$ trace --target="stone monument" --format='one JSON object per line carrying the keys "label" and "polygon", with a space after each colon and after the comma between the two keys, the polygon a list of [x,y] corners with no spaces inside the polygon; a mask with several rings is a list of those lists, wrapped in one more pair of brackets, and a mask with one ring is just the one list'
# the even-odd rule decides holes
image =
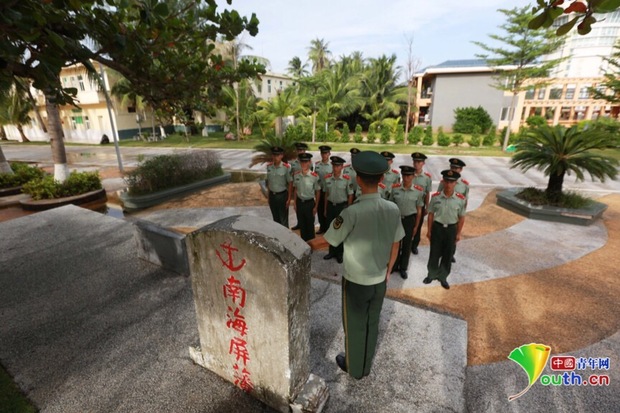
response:
{"label": "stone monument", "polygon": [[319,412],[329,395],[324,380],[309,372],[309,337],[310,249],[306,243],[287,229],[267,219],[247,216],[234,216],[210,224],[187,235],[186,239],[201,348],[190,348],[190,355],[196,363],[214,372],[270,406],[282,412]]}

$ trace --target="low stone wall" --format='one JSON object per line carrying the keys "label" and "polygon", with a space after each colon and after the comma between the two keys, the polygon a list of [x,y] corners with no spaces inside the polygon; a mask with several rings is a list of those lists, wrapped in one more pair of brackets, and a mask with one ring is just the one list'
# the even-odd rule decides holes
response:
{"label": "low stone wall", "polygon": [[187,256],[187,248],[185,242],[185,235],[169,230],[151,222],[140,220],[134,220],[133,223],[135,228],[134,237],[136,243],[139,258],[185,276],[189,275],[189,266]]}

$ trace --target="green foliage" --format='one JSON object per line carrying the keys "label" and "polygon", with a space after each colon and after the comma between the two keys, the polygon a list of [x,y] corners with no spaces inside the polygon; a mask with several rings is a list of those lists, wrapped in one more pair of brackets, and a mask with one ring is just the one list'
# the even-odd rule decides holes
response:
{"label": "green foliage", "polygon": [[550,199],[545,191],[534,187],[528,187],[515,194],[516,197],[530,203],[535,206],[540,206],[545,205],[554,206],[562,208],[577,209],[588,207],[592,202],[591,198],[584,197],[573,191],[569,191],[563,192],[559,198],[554,200]]}
{"label": "green foliage", "polygon": [[374,125],[370,125],[369,130],[367,136],[367,143],[375,143],[376,141],[377,136],[376,132],[376,128]]}
{"label": "green foliage", "polygon": [[464,139],[463,135],[459,134],[454,134],[452,137],[452,141],[457,147],[464,143]]}
{"label": "green foliage", "polygon": [[341,134],[340,142],[344,143],[348,143],[350,140],[350,132],[348,124],[345,122],[342,129]]}
{"label": "green foliage", "polygon": [[362,127],[360,124],[356,124],[354,138],[354,142],[357,143],[361,143],[363,142]]}
{"label": "green foliage", "polygon": [[542,126],[547,125],[547,122],[545,117],[537,115],[529,116],[526,120],[526,124],[530,127],[538,127]]}
{"label": "green foliage", "polygon": [[482,145],[485,146],[492,146],[496,143],[497,139],[497,132],[496,127],[492,126],[484,137],[482,141]]}
{"label": "green foliage", "polygon": [[97,172],[78,172],[74,171],[69,176],[65,182],[61,183],[54,180],[53,176],[47,175],[30,181],[23,185],[22,191],[31,196],[34,200],[49,199],[53,199],[78,195],[97,190],[102,189],[101,180]]}
{"label": "green foliage", "polygon": [[439,146],[448,147],[451,143],[451,138],[443,131],[443,127],[439,127],[438,130],[437,138],[437,142]]}
{"label": "green foliage", "polygon": [[567,3],[562,7],[563,2],[552,0],[539,0],[531,12],[540,14],[531,17],[528,27],[531,29],[537,29],[542,27],[547,28],[551,27],[556,20],[564,14],[571,14],[571,18],[558,27],[555,33],[558,37],[568,33],[577,23],[577,32],[581,35],[587,34],[591,31],[591,27],[597,20],[592,13],[610,13],[616,10],[620,7],[620,2],[617,0],[608,0],[604,1],[594,0],[586,0],[570,2],[566,8]]}
{"label": "green foliage", "polygon": [[316,133],[316,139],[318,142],[325,143],[328,141],[328,132],[323,128],[317,128]]}
{"label": "green foliage", "polygon": [[481,140],[480,135],[474,134],[472,134],[468,142],[470,147],[479,147],[481,143]]}
{"label": "green foliage", "polygon": [[398,144],[403,144],[404,142],[404,127],[402,124],[398,124],[397,126],[395,138],[395,143]]}
{"label": "green foliage", "polygon": [[383,125],[381,126],[380,135],[380,141],[382,144],[386,144],[389,143],[391,137],[389,128],[385,125]]}
{"label": "green foliage", "polygon": [[493,123],[491,117],[483,107],[479,106],[476,108],[472,107],[458,108],[454,110],[455,114],[455,122],[453,126],[453,131],[457,133],[461,133],[472,134],[476,125],[479,129],[478,133],[485,132],[491,127]]}
{"label": "green foliage", "polygon": [[[421,125],[417,125],[410,130],[408,139],[410,144],[416,145],[419,144],[422,139],[424,135],[424,129]],[[432,134],[432,130],[431,128],[431,132]]]}
{"label": "green foliage", "polygon": [[134,195],[146,194],[184,185],[224,174],[216,153],[209,151],[197,151],[178,154],[157,156],[140,162],[136,169],[128,173],[125,178],[129,194]]}
{"label": "green foliage", "polygon": [[424,137],[422,143],[425,146],[429,146],[433,145],[434,141],[433,133],[432,128],[431,126],[427,126],[424,131]]}
{"label": "green foliage", "polygon": [[25,163],[18,162],[14,162],[10,164],[13,174],[8,174],[0,173],[0,189],[9,188],[20,186],[34,179],[42,178],[45,174],[43,170],[35,166],[31,166]]}
{"label": "green foliage", "polygon": [[606,131],[616,136],[620,136],[620,122],[615,119],[606,117],[600,117],[595,120],[585,121],[579,123],[579,128],[582,130],[590,129]]}
{"label": "green foliage", "polygon": [[276,146],[282,147],[285,151],[283,159],[285,162],[297,158],[297,153],[295,143],[298,142],[307,141],[306,136],[307,133],[300,124],[295,126],[289,126],[285,132],[281,137],[276,137],[274,133],[269,134],[258,144],[254,146],[254,149],[257,154],[253,156],[249,166],[251,167],[258,164],[263,164],[272,161],[271,147]]}

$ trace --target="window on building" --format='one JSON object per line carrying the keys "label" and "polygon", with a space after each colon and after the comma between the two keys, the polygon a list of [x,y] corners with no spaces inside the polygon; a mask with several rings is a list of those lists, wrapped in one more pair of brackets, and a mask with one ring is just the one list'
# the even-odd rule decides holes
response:
{"label": "window on building", "polygon": [[549,99],[561,99],[562,93],[562,87],[554,86],[550,89]]}
{"label": "window on building", "polygon": [[514,112],[514,108],[504,107],[503,107],[501,111],[500,120],[503,121],[507,121],[511,119],[507,117],[510,111],[511,116]]}
{"label": "window on building", "polygon": [[85,91],[85,87],[83,79],[84,78],[80,75],[77,76],[80,91]]}
{"label": "window on building", "polygon": [[573,99],[575,94],[576,85],[574,84],[568,84],[566,90],[565,99]]}
{"label": "window on building", "polygon": [[270,95],[271,91],[271,80],[267,80],[267,93],[269,93]]}
{"label": "window on building", "polygon": [[90,121],[88,116],[84,116],[84,124],[86,129],[90,129],[91,128]]}
{"label": "window on building", "polygon": [[530,100],[534,98],[535,92],[535,88],[532,87],[532,88],[527,89],[527,90],[525,94],[525,98],[526,100]]}
{"label": "window on building", "polygon": [[545,97],[546,90],[543,86],[543,88],[538,89],[538,100],[542,100],[546,98]]}
{"label": "window on building", "polygon": [[570,116],[571,108],[569,107],[562,107],[561,110],[559,119],[562,120],[567,121],[565,120],[570,120]]}
{"label": "window on building", "polygon": [[591,85],[587,84],[589,85],[582,85],[579,92],[579,99],[589,99],[590,97],[590,89]]}
{"label": "window on building", "polygon": [[545,110],[545,117],[547,120],[551,120],[554,118],[555,108],[556,107],[546,107]]}

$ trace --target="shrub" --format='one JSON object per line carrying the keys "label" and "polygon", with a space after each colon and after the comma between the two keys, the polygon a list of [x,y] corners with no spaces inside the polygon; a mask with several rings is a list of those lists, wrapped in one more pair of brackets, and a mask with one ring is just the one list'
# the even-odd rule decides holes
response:
{"label": "shrub", "polygon": [[19,162],[14,162],[10,164],[13,174],[6,174],[4,173],[0,174],[0,189],[16,187],[20,186],[34,179],[41,179],[46,174],[43,170],[35,166],[31,166],[25,163]]}
{"label": "shrub", "polygon": [[492,126],[484,137],[482,142],[483,146],[493,146],[495,143],[497,139],[497,130]]}
{"label": "shrub", "polygon": [[427,126],[424,131],[424,137],[422,143],[425,146],[429,146],[433,145],[434,141],[433,135],[432,128],[431,126]]}
{"label": "shrub", "polygon": [[439,146],[443,146],[445,147],[449,146],[451,142],[451,138],[443,131],[443,127],[439,127],[438,129],[437,142]]}
{"label": "shrub", "polygon": [[83,194],[92,191],[102,189],[101,181],[98,172],[79,172],[73,171],[64,183],[57,182],[52,175],[47,175],[30,181],[23,186],[22,191],[30,195],[35,200],[60,198]]}
{"label": "shrub", "polygon": [[391,138],[389,129],[386,125],[382,125],[381,127],[380,134],[380,141],[382,144],[386,144],[389,143],[390,139]]}
{"label": "shrub", "polygon": [[424,137],[424,131],[423,127],[418,125],[412,128],[409,133],[409,143],[412,144],[416,145],[421,142],[423,135]]}
{"label": "shrub", "polygon": [[367,136],[367,143],[375,143],[376,139],[376,127],[373,125],[372,124],[369,128],[369,130]]}
{"label": "shrub", "polygon": [[340,137],[340,133],[339,132],[335,130],[333,126],[330,126],[326,134],[326,141],[332,142],[336,142],[339,141]]}
{"label": "shrub", "polygon": [[347,123],[344,123],[341,134],[340,142],[344,143],[348,143],[350,138],[349,133],[350,135],[350,132],[349,127]]}
{"label": "shrub", "polygon": [[360,124],[356,124],[354,138],[353,138],[355,143],[362,143],[363,139],[362,131],[362,127]]}
{"label": "shrub", "polygon": [[452,136],[452,141],[457,147],[461,145],[464,141],[464,139],[463,135],[459,134],[456,134]]}
{"label": "shrub", "polygon": [[479,135],[475,134],[473,135],[471,135],[471,136],[468,143],[469,143],[470,147],[479,147],[481,143],[481,139]]}
{"label": "shrub", "polygon": [[323,143],[327,142],[328,135],[324,128],[320,127],[316,129],[316,140]]}
{"label": "shrub", "polygon": [[486,110],[480,106],[476,108],[470,107],[454,109],[455,115],[455,122],[453,126],[453,132],[462,133],[472,134],[475,126],[479,126],[479,133],[488,131],[492,124],[492,119]]}
{"label": "shrub", "polygon": [[125,178],[129,194],[134,195],[145,194],[192,183],[200,180],[222,175],[223,173],[218,157],[213,151],[200,151],[178,154],[157,156],[141,162],[136,169],[128,173]]}
{"label": "shrub", "polygon": [[538,127],[542,126],[547,125],[547,122],[545,117],[537,115],[529,116],[526,120],[526,124],[530,127]]}
{"label": "shrub", "polygon": [[404,126],[401,124],[397,125],[397,126],[395,138],[395,143],[398,144],[403,144],[404,142]]}
{"label": "shrub", "polygon": [[549,205],[564,208],[578,209],[586,207],[592,202],[592,200],[582,196],[575,192],[571,191],[562,192],[558,201],[554,202],[548,199],[546,191],[532,187],[528,187],[514,195],[518,198],[528,202],[533,205],[537,206],[544,205]]}

